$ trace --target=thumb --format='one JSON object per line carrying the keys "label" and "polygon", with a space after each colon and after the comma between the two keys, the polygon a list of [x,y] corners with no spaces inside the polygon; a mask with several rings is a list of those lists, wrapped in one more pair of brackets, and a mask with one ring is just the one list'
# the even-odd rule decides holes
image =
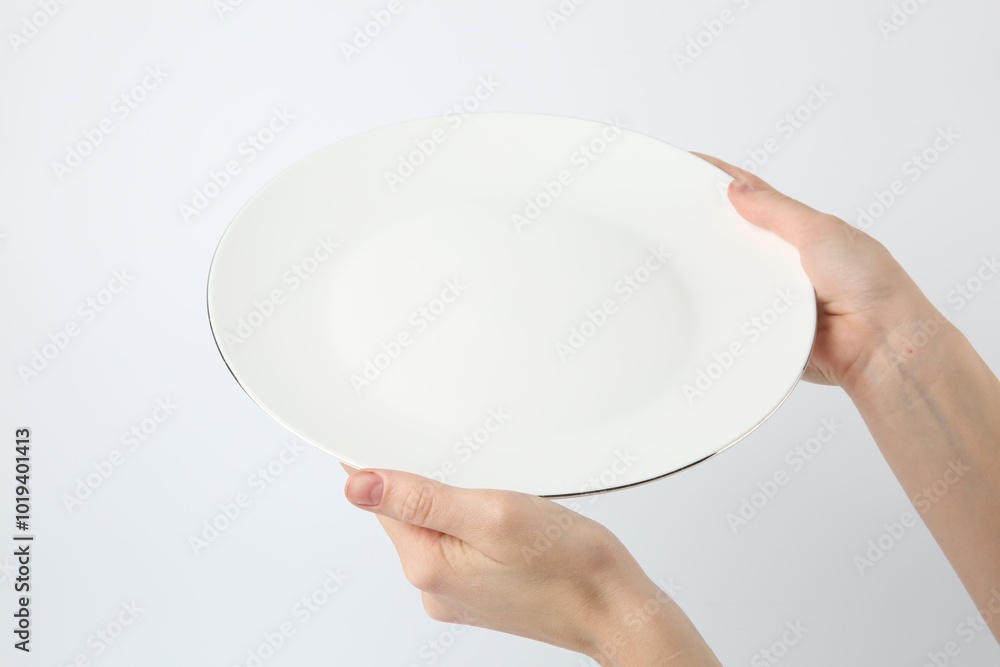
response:
{"label": "thumb", "polygon": [[353,473],[346,482],[345,494],[352,503],[361,508],[391,519],[455,536],[464,541],[474,533],[476,504],[469,496],[468,490],[450,486],[422,476],[401,471],[378,469],[364,469]]}
{"label": "thumb", "polygon": [[839,221],[781,193],[754,174],[714,157],[698,153],[693,153],[734,177],[728,188],[729,199],[739,214],[750,223],[770,231],[795,246],[801,251],[809,242],[830,231],[831,226]]}

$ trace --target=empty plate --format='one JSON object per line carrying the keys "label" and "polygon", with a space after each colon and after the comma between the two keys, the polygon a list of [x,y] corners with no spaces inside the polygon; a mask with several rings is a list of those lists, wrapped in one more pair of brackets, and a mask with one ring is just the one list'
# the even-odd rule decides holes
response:
{"label": "empty plate", "polygon": [[741,219],[726,198],[727,174],[683,150],[609,123],[535,114],[485,113],[418,120],[372,131],[326,148],[289,168],[257,193],[229,225],[214,256],[208,283],[208,315],[219,350],[236,380],[260,407],[295,435],[356,468],[379,467],[413,472],[461,487],[510,489],[550,497],[581,495],[647,482],[705,460],[743,438],[771,415],[799,381],[812,347],[816,321],[816,298],[793,246]]}

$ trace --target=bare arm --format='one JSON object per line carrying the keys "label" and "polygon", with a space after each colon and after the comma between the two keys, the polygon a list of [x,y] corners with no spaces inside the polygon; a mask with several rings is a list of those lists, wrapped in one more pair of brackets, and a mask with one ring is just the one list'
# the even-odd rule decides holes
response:
{"label": "bare arm", "polygon": [[729,189],[730,200],[745,219],[780,236],[799,248],[802,264],[816,289],[819,312],[817,337],[805,379],[818,383],[841,385],[854,401],[890,467],[956,571],[996,638],[1000,639],[1000,382],[965,337],[934,307],[882,244],[836,217],[824,214],[780,193],[755,176],[712,157],[702,156],[735,178]]}
{"label": "bare arm", "polygon": [[883,331],[869,358],[849,378],[845,385],[887,461],[996,636],[1000,640],[1000,383],[965,337],[924,299],[914,298],[909,311]]}
{"label": "bare arm", "polygon": [[[941,317],[883,245],[836,218],[816,211],[780,193],[752,175],[716,159],[702,155],[737,179],[729,190],[730,200],[747,221],[772,231],[796,246],[817,294],[820,317],[806,380],[842,386],[854,400],[887,460],[995,633],[1000,638],[1000,419],[1000,383],[962,335]],[[605,667],[719,667],[719,661],[680,608],[646,576],[623,544],[601,525],[545,499],[506,491],[461,489],[405,472],[386,470],[356,471],[345,465],[351,475],[344,492],[355,505],[376,514],[396,548],[406,577],[421,591],[426,612],[437,620],[470,624],[531,638],[589,655]],[[561,534],[544,552],[526,559],[524,549],[555,522]]]}

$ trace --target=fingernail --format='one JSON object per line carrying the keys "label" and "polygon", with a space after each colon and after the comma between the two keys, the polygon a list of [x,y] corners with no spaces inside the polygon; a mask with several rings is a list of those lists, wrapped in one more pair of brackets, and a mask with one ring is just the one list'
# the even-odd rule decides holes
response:
{"label": "fingernail", "polygon": [[383,493],[383,480],[378,474],[367,471],[363,471],[354,474],[349,480],[347,485],[346,494],[349,501],[356,505],[363,506],[374,506],[380,504]]}
{"label": "fingernail", "polygon": [[755,189],[750,184],[738,178],[734,178],[730,184],[730,188],[738,192],[747,192]]}

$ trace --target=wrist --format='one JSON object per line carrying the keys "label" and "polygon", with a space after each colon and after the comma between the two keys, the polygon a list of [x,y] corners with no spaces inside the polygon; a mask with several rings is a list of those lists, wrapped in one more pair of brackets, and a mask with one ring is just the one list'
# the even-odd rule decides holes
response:
{"label": "wrist", "polygon": [[872,326],[872,342],[853,365],[841,384],[855,403],[864,402],[891,395],[905,377],[934,372],[944,363],[942,351],[952,349],[958,331],[938,309],[918,291],[913,297],[905,300],[900,308],[885,313],[881,323]]}
{"label": "wrist", "polygon": [[695,627],[672,598],[651,582],[647,589],[619,595],[591,633],[591,640],[583,652],[603,667],[639,667],[669,665],[684,666],[719,666],[718,661]]}

